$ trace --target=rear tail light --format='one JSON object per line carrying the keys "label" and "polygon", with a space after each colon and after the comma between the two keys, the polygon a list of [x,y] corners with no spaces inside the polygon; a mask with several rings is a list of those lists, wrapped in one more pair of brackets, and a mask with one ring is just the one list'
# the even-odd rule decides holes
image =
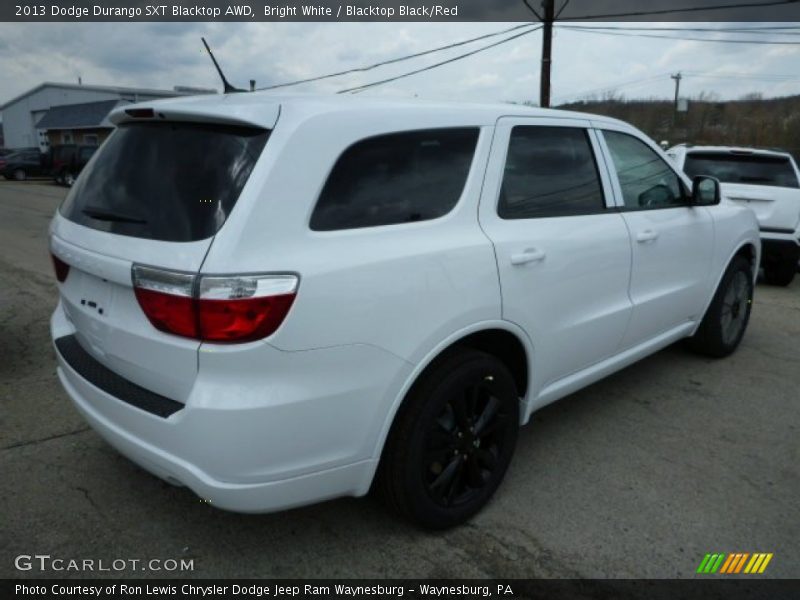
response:
{"label": "rear tail light", "polygon": [[51,257],[54,268],[55,274],[58,282],[63,283],[66,279],[69,273],[70,266],[55,255],[51,251]]}
{"label": "rear tail light", "polygon": [[246,342],[264,338],[275,332],[285,318],[294,300],[299,280],[297,276],[280,274],[207,276],[167,271],[134,265],[133,270],[133,281],[136,297],[146,316],[157,329],[173,334],[209,342]]}
{"label": "rear tail light", "polygon": [[195,278],[194,274],[164,271],[147,267],[134,266],[132,273],[135,295],[141,307],[153,326],[162,331],[186,337],[198,338],[197,320],[194,309],[194,299],[193,295]]}

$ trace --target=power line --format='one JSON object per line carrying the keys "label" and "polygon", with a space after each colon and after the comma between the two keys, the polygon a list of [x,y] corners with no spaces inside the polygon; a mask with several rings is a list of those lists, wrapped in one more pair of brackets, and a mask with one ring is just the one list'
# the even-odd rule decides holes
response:
{"label": "power line", "polygon": [[568,94],[562,97],[567,99],[572,98],[579,98],[582,96],[606,92],[612,92],[624,88],[667,78],[670,74],[665,72],[657,75],[625,81],[614,85]]}
{"label": "power line", "polygon": [[530,34],[543,28],[540,26],[527,30],[512,36],[477,49],[451,58],[413,71],[389,78],[356,86],[338,91],[337,94],[348,93],[359,93],[369,88],[391,82],[433,69],[471,56]]}
{"label": "power line", "polygon": [[643,16],[684,13],[689,12],[709,11],[729,9],[746,8],[759,8],[782,5],[794,4],[800,0],[773,0],[769,2],[719,5],[704,7],[699,6],[673,9],[665,9],[650,11],[643,11],[623,13],[592,15],[586,15],[571,17],[565,17],[560,20],[583,21],[624,17]]}
{"label": "power line", "polygon": [[524,28],[532,27],[533,25],[528,23],[513,27],[438,47],[408,55],[403,56],[379,62],[366,66],[353,68],[342,71],[314,77],[257,88],[258,91],[274,89],[318,81],[349,74],[368,71],[383,66],[397,63],[445,50],[465,45],[474,42],[504,34]]}
{"label": "power line", "polygon": [[662,27],[658,26],[652,27],[610,26],[583,26],[565,25],[564,28],[569,29],[584,29],[590,31],[616,31],[639,32],[657,32],[661,31],[678,32],[696,32],[719,33],[744,33],[758,35],[776,35],[781,36],[800,35],[800,27],[782,27],[778,28],[770,27],[735,27],[731,28],[727,27],[714,28],[704,27]]}
{"label": "power line", "polygon": [[790,83],[800,81],[796,76],[784,75],[772,75],[768,74],[758,75],[745,75],[738,73],[701,73],[689,71],[684,73],[685,76],[699,78],[734,79],[738,79],[760,81],[766,81],[778,83],[788,82]]}
{"label": "power line", "polygon": [[528,0],[523,0],[523,2],[532,13],[536,16],[539,21],[543,21],[543,18],[533,7],[529,2]]}
{"label": "power line", "polygon": [[577,32],[610,36],[635,37],[662,39],[668,39],[686,41],[693,41],[717,43],[742,44],[759,45],[798,45],[800,42],[790,41],[748,40],[706,38],[679,36],[673,36],[653,34],[637,33],[630,33],[606,31],[599,31],[585,27],[560,26],[561,29]]}

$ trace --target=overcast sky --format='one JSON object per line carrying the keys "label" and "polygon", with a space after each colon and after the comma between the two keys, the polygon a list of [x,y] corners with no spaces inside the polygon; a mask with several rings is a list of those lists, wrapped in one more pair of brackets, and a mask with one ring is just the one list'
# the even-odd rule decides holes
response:
{"label": "overcast sky", "polygon": [[[176,85],[220,88],[215,71],[202,49],[200,37],[206,36],[233,85],[246,87],[248,79],[256,79],[259,86],[305,78],[363,65],[512,27],[513,23],[1,23],[0,29],[0,104],[44,81],[76,82],[79,75],[84,83],[170,89]],[[588,93],[614,90],[628,98],[673,97],[675,84],[668,75],[682,70],[681,96],[695,97],[702,92],[716,93],[721,99],[734,99],[756,91],[767,97],[800,93],[800,37],[741,34],[710,34],[716,38],[768,39],[798,42],[791,45],[728,44],[598,35],[557,28],[554,39],[553,104],[578,99]],[[541,32],[536,32],[469,58],[371,90],[366,94],[476,101],[515,101],[538,100],[538,87]],[[501,38],[492,39],[375,70],[291,88],[298,91],[326,93],[406,72],[455,56]],[[709,24],[629,23],[625,26],[726,27],[723,23]],[[743,23],[738,26],[756,26],[760,23]]]}

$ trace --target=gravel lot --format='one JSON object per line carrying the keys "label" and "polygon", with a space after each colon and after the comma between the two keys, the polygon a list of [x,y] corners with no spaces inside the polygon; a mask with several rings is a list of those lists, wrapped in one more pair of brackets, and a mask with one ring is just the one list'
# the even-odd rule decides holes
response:
{"label": "gravel lot", "polygon": [[[273,515],[249,516],[222,512],[203,503],[188,491],[162,483],[115,453],[80,419],[57,380],[47,324],[57,296],[46,247],[47,224],[65,190],[45,183],[1,182],[0,189],[0,399],[2,490],[0,504],[0,577],[78,575],[74,573],[16,572],[13,558],[21,554],[44,554],[69,559],[194,559],[194,577],[692,577],[705,552],[774,552],[766,576],[800,578],[800,277],[787,289],[758,285],[750,328],[739,351],[726,361],[703,360],[674,346],[538,413],[523,431],[509,474],[491,505],[468,525],[440,534],[423,533],[395,520],[373,499],[346,499]],[[116,575],[159,576],[164,572],[134,571]]]}

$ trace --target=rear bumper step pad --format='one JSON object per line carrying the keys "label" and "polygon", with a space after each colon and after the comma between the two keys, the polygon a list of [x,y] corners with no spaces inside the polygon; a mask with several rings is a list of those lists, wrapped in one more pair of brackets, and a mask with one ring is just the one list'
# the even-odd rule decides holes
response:
{"label": "rear bumper step pad", "polygon": [[147,390],[129,381],[110,370],[99,362],[81,347],[74,334],[55,339],[55,346],[62,357],[79,375],[98,388],[110,395],[130,405],[162,418],[166,418],[184,408],[184,404]]}

